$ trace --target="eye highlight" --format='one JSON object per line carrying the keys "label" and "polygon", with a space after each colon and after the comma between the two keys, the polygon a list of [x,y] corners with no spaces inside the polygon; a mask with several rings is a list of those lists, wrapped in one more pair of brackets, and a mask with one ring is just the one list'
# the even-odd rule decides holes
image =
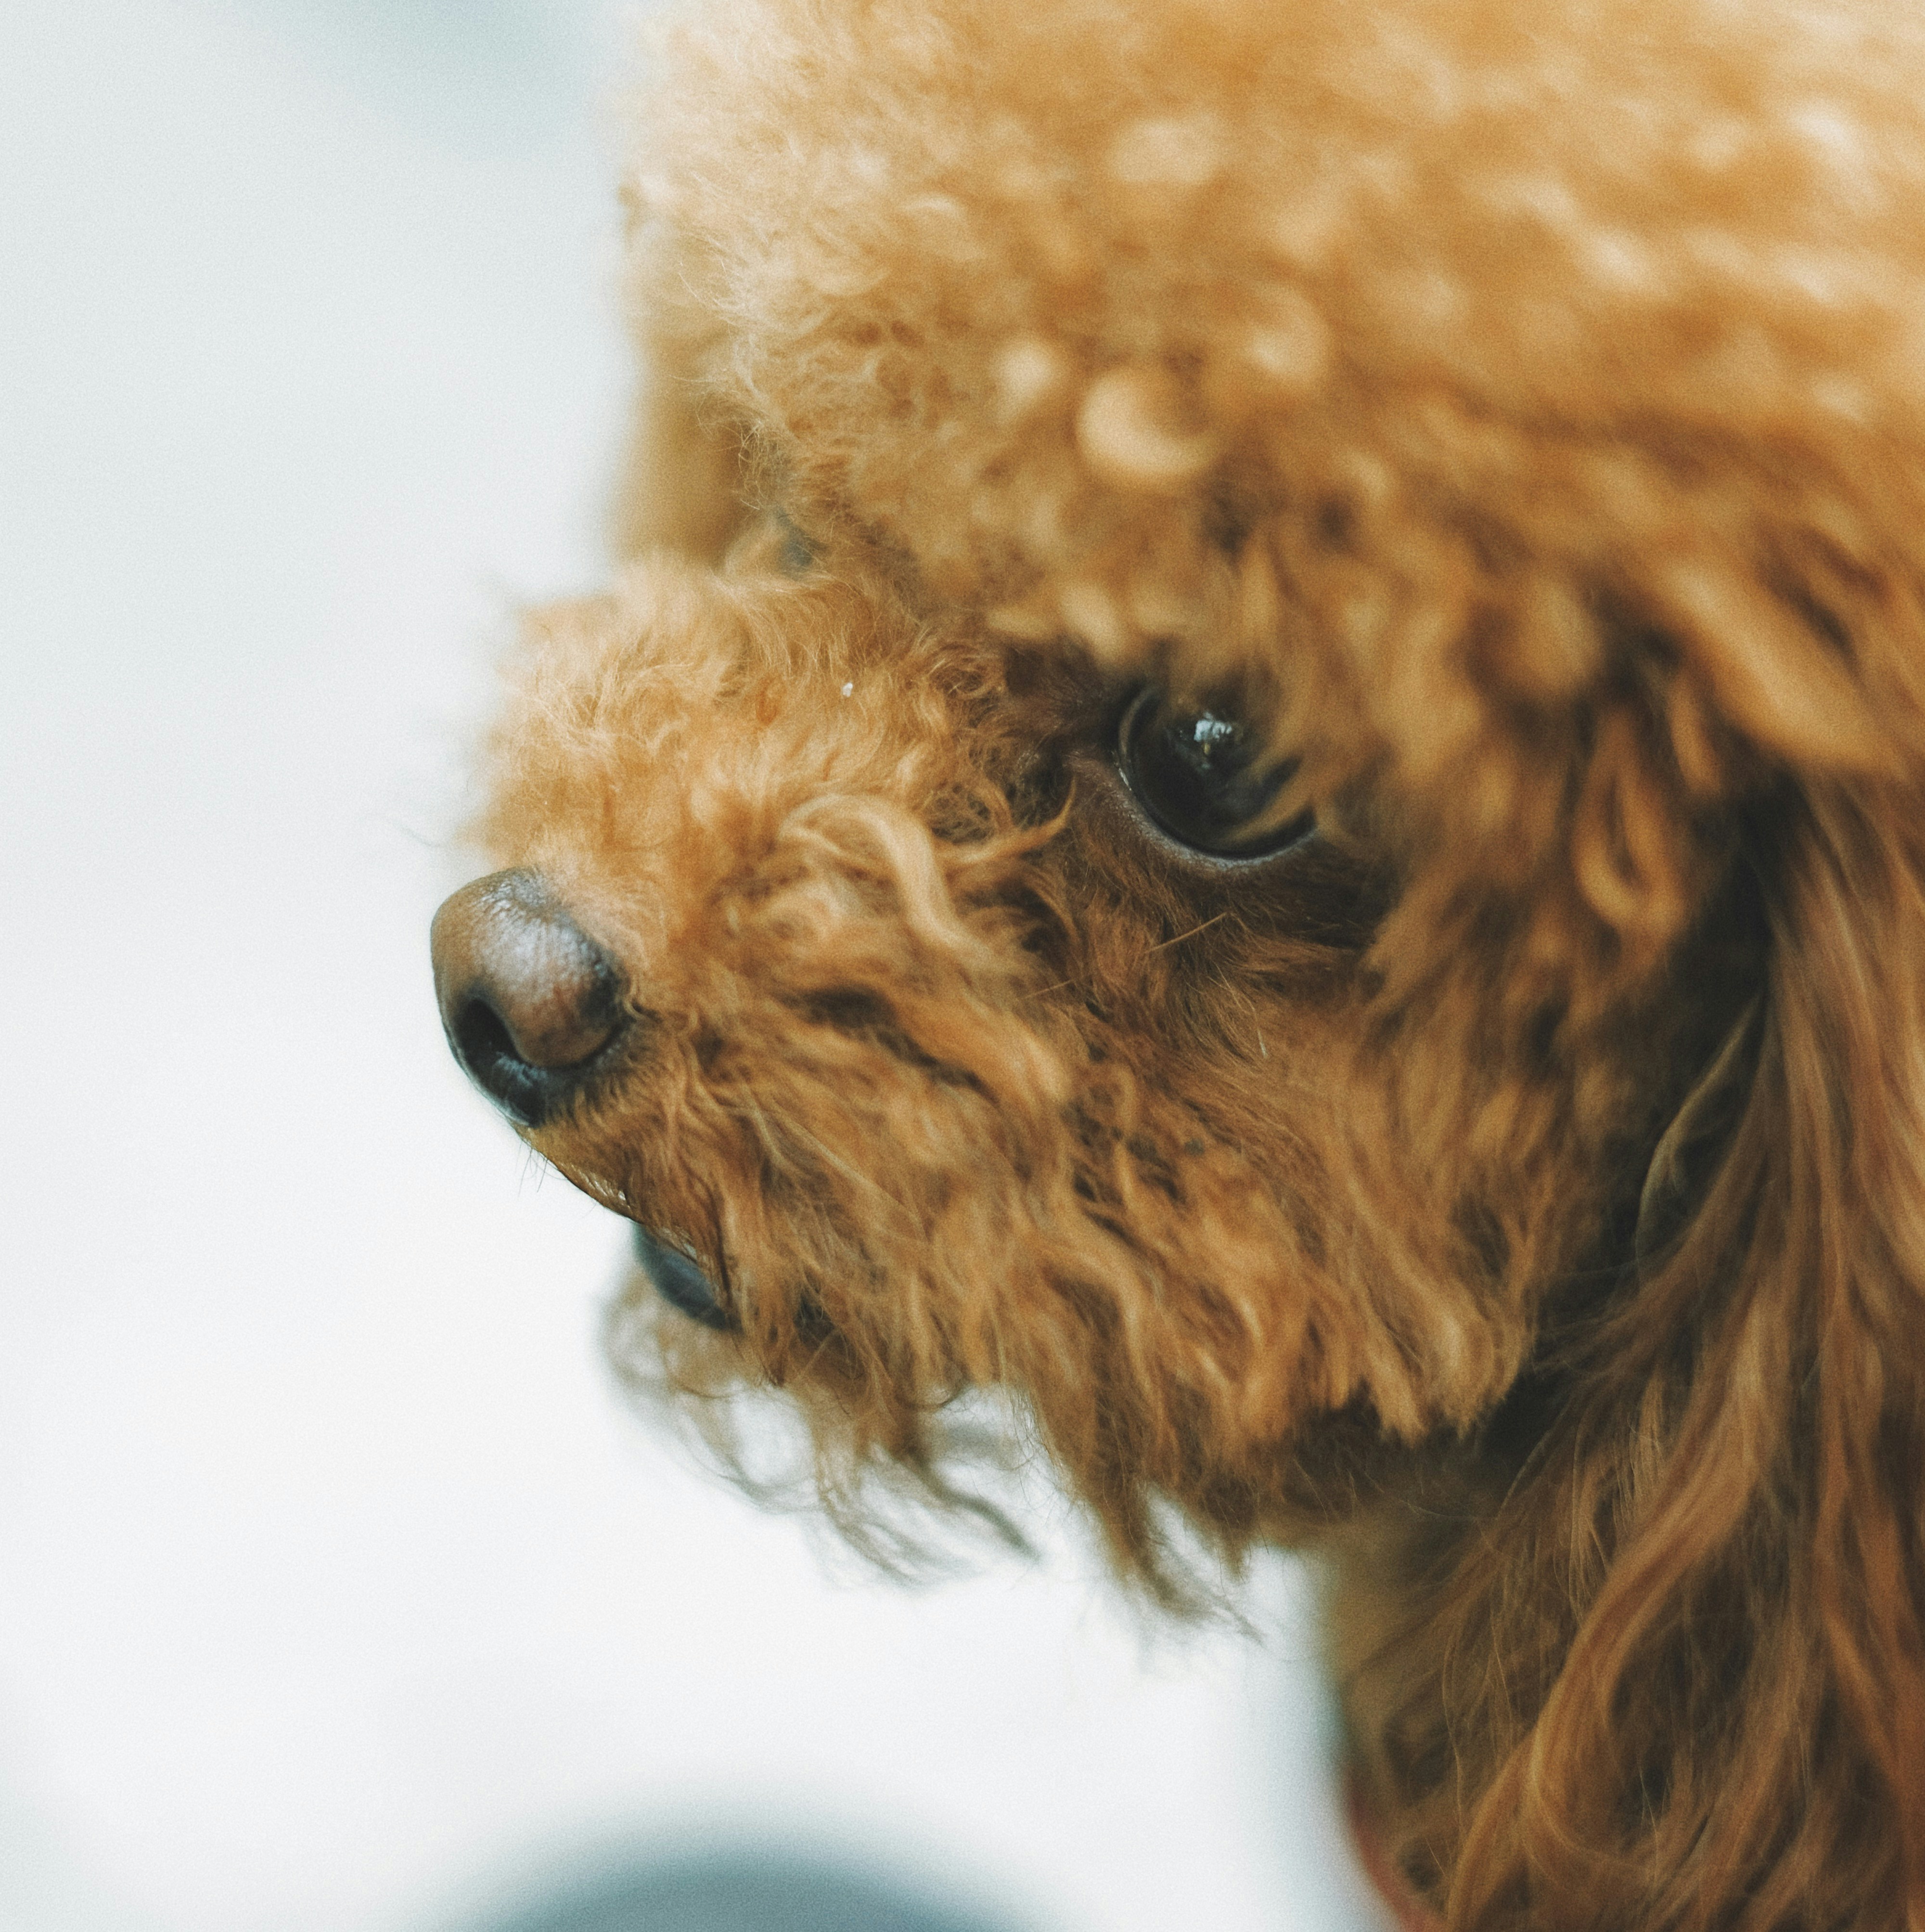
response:
{"label": "eye highlight", "polygon": [[1123,712],[1118,728],[1115,762],[1125,784],[1155,825],[1180,844],[1215,858],[1243,861],[1268,857],[1303,842],[1315,829],[1315,814],[1306,811],[1279,824],[1270,808],[1297,769],[1296,760],[1270,759],[1261,739],[1243,722],[1223,712],[1187,709],[1170,702],[1156,686],[1147,686],[1137,693]]}

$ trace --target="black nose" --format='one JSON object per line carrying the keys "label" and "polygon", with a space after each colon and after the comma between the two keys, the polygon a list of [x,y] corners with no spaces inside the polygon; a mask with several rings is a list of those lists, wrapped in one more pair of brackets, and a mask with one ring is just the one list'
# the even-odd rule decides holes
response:
{"label": "black nose", "polygon": [[511,1119],[533,1127],[553,1117],[581,1092],[626,1028],[622,976],[607,955],[575,924],[538,872],[517,868],[473,881],[447,899],[436,915],[430,930],[435,982],[444,1028],[454,1054],[469,1076]]}

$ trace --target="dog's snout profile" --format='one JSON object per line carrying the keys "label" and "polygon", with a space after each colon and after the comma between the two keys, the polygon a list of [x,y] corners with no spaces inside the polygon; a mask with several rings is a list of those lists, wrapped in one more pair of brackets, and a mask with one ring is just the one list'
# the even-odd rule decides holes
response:
{"label": "dog's snout profile", "polygon": [[430,929],[434,976],[442,1023],[454,1054],[470,1077],[517,1124],[532,1127],[553,1117],[583,1090],[591,1074],[626,1027],[622,975],[604,950],[581,930],[538,872],[519,868],[487,875],[455,892],[438,910]]}

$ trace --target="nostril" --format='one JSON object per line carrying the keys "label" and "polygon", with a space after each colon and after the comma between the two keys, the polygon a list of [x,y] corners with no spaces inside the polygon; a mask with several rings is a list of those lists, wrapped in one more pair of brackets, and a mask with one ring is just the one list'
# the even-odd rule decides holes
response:
{"label": "nostril", "polygon": [[580,1094],[595,1067],[628,1026],[621,975],[608,955],[583,932],[538,874],[517,869],[478,880],[451,897],[436,915],[431,935],[436,989],[450,1048],[470,1076],[509,1116],[523,1125],[538,1126]]}
{"label": "nostril", "polygon": [[484,999],[477,997],[469,999],[461,1009],[451,1033],[451,1041],[460,1060],[471,1066],[504,1059],[520,1059],[507,1025]]}

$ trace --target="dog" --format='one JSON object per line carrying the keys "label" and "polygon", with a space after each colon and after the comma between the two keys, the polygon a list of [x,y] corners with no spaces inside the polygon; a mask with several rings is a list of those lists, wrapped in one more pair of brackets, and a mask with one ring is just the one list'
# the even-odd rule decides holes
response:
{"label": "dog", "polygon": [[610,590],[534,613],[512,663],[476,834],[495,867],[437,915],[436,976],[456,1054],[549,1162],[636,1226],[637,1270],[615,1329],[622,1361],[696,1395],[772,1385],[808,1420],[826,1493],[859,1526],[907,1487],[937,1510],[968,1506],[949,1419],[972,1390],[1015,1402],[1127,1576],[1177,1603],[1195,1580],[1186,1549],[1318,1552],[1358,1816],[1405,1922],[1492,1932],[1921,1932],[1925,1888],[1925,14],[1872,0],[728,0],[680,29],[637,118],[627,195],[632,307],[644,368]]}

